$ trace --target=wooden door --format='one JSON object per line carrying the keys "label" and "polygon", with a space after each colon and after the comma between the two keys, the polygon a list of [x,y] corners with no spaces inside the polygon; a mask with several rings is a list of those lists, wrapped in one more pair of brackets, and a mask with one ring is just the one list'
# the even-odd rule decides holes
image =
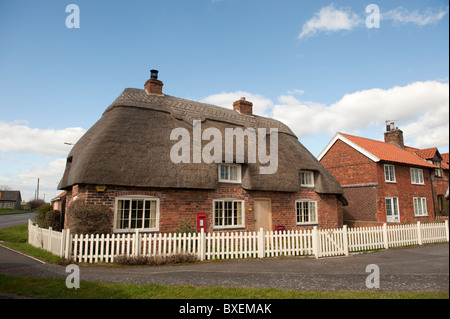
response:
{"label": "wooden door", "polygon": [[254,211],[255,227],[255,231],[259,231],[260,228],[263,228],[264,231],[270,231],[271,229],[271,203],[270,199],[257,199],[255,200],[254,201]]}

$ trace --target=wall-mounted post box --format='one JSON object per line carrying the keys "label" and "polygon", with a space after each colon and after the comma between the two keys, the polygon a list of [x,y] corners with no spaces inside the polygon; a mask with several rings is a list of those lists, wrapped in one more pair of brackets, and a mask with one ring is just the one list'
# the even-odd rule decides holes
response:
{"label": "wall-mounted post box", "polygon": [[206,213],[197,213],[197,230],[201,230],[203,228],[206,232]]}

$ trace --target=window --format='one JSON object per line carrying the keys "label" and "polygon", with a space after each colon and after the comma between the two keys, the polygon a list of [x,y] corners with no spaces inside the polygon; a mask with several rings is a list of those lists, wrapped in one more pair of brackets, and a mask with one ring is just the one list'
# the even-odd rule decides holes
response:
{"label": "window", "polygon": [[423,185],[424,183],[423,171],[422,169],[412,168],[410,169],[411,175],[411,183],[414,184],[419,184]]}
{"label": "window", "polygon": [[240,165],[232,164],[220,164],[219,167],[219,182],[238,183],[242,182],[241,181],[241,169]]}
{"label": "window", "polygon": [[438,168],[435,169],[435,177],[442,177],[442,171],[441,167],[442,167],[440,162],[434,162],[432,163],[438,167]]}
{"label": "window", "polygon": [[399,222],[400,220],[399,216],[398,199],[397,197],[388,197],[385,199],[386,209],[387,222]]}
{"label": "window", "polygon": [[225,199],[221,200],[213,200],[214,210],[214,227],[219,228],[227,228],[244,227],[244,219],[243,206],[244,208],[243,200],[229,199]]}
{"label": "window", "polygon": [[384,165],[384,169],[385,179],[386,182],[395,182],[395,170],[393,165]]}
{"label": "window", "polygon": [[426,198],[413,198],[414,206],[414,212],[415,216],[427,216]]}
{"label": "window", "polygon": [[297,224],[312,224],[317,223],[317,202],[313,200],[297,200],[295,204],[296,204],[296,210]]}
{"label": "window", "polygon": [[312,187],[314,186],[314,173],[311,171],[301,171],[300,174],[300,182],[301,186]]}
{"label": "window", "polygon": [[159,218],[159,199],[150,197],[116,197],[115,226],[115,231],[132,231],[136,229],[143,230],[154,231],[158,230]]}

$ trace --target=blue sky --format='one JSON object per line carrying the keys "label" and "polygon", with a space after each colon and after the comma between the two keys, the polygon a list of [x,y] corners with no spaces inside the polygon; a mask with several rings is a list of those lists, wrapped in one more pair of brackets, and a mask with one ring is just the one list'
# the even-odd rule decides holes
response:
{"label": "blue sky", "polygon": [[[404,131],[406,144],[421,148],[437,146],[442,153],[448,152],[449,110],[449,1],[254,1],[250,0],[144,1],[82,1],[26,1],[0,0],[0,184],[21,190],[24,201],[33,198],[37,179],[41,182],[41,197],[45,194],[47,200],[59,194],[56,186],[63,173],[65,159],[71,147],[63,142],[73,143],[100,118],[103,112],[126,87],[142,88],[152,68],[159,70],[165,94],[230,107],[233,101],[242,96],[254,102],[254,113],[279,119],[291,127],[301,141],[316,157],[338,131],[380,140],[383,136],[385,120],[397,120],[396,125]],[[80,28],[66,28],[66,6],[72,3],[78,5],[80,12]],[[376,3],[380,12],[380,28],[366,27],[366,6]]]}

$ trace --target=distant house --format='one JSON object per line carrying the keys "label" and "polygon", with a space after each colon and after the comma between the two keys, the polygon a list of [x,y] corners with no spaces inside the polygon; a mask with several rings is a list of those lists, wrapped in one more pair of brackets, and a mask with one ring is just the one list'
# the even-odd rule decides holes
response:
{"label": "distant house", "polygon": [[[89,204],[99,204],[111,207],[111,229],[115,232],[131,232],[137,229],[150,232],[173,232],[183,224],[210,231],[276,229],[297,229],[314,226],[325,227],[337,227],[342,225],[342,206],[346,204],[342,189],[338,182],[298,140],[290,128],[278,121],[252,114],[253,104],[243,98],[233,103],[233,110],[162,94],[163,83],[157,79],[157,71],[152,71],[152,76],[145,84],[145,90],[128,88],[107,108],[98,122],[94,124],[76,144],[68,156],[65,171],[58,188],[67,192],[65,197],[69,215],[72,200],[83,199]],[[264,130],[264,135],[258,135],[256,149],[262,149],[257,158],[271,153],[274,133],[270,129],[277,129],[278,152],[275,172],[261,175],[261,162],[251,160],[249,136],[242,138],[244,159],[239,161],[236,145],[227,152],[226,143],[227,130]],[[225,149],[218,161],[208,161],[196,159],[195,149],[202,151],[202,156],[216,154],[208,147],[211,138],[220,136],[219,140]],[[180,156],[179,148],[180,136],[172,132],[187,133],[189,153]],[[195,134],[202,137],[200,142],[193,139]],[[173,160],[171,153],[178,159]]]}
{"label": "distant house", "polygon": [[343,187],[345,196],[349,203],[344,209],[344,220],[348,221],[379,222],[400,222],[431,221],[443,215],[448,215],[448,198],[446,203],[445,194],[449,180],[449,168],[436,148],[422,150],[405,146],[403,139],[403,132],[397,128],[392,123],[386,127],[385,141],[378,141],[342,133],[337,133],[317,158],[335,177]]}
{"label": "distant house", "polygon": [[13,209],[20,210],[21,206],[21,195],[20,191],[0,190],[0,209],[5,209],[5,208],[9,209]]}

